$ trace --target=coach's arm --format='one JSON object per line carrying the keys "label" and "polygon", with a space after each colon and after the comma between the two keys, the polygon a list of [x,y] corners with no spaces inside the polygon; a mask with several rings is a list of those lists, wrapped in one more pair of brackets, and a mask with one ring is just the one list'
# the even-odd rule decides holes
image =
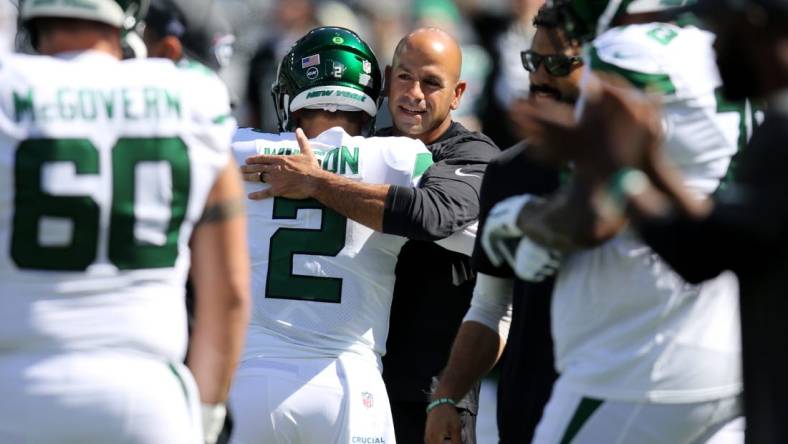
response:
{"label": "coach's arm", "polygon": [[[396,186],[385,184],[368,184],[355,181],[323,170],[318,166],[303,132],[295,131],[302,154],[287,156],[252,156],[241,169],[246,181],[259,181],[261,176],[270,187],[249,195],[250,199],[259,200],[276,196],[298,199],[313,198],[342,215],[378,231],[418,240],[434,241],[445,238],[469,226],[478,218],[481,178],[488,162],[494,155],[484,152],[466,156],[462,153],[474,149],[474,143],[456,150],[457,155],[450,159],[439,161],[427,169],[418,188]],[[473,242],[462,242],[469,246]]]}

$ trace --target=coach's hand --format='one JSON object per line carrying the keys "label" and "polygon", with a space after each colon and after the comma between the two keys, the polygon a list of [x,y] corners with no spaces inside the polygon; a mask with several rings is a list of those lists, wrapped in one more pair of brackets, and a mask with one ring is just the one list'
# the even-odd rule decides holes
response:
{"label": "coach's hand", "polygon": [[424,438],[425,444],[444,444],[449,437],[452,444],[462,444],[461,423],[460,417],[456,407],[450,404],[444,404],[436,407],[429,411],[427,418]]}
{"label": "coach's hand", "polygon": [[260,191],[250,193],[248,197],[253,200],[260,200],[272,197],[283,197],[295,199],[303,199],[312,197],[315,184],[314,179],[323,174],[330,174],[323,171],[313,153],[309,142],[303,131],[299,128],[295,132],[301,153],[287,156],[275,155],[259,155],[251,156],[245,160],[246,165],[241,166],[241,171],[245,180],[251,182],[262,182],[270,186]]}

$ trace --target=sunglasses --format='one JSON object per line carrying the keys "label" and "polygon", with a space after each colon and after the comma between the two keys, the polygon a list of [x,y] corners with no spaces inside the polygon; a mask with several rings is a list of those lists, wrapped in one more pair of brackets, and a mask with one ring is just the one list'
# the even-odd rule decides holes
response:
{"label": "sunglasses", "polygon": [[541,55],[531,50],[521,51],[521,59],[523,67],[529,72],[536,72],[541,64],[544,64],[545,71],[552,76],[559,77],[567,76],[576,67],[582,64],[582,58],[578,56],[568,56],[560,54]]}

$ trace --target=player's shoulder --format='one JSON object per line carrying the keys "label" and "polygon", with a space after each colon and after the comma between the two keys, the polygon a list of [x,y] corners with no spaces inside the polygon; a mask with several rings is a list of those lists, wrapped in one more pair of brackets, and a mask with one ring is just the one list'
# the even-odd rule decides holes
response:
{"label": "player's shoulder", "polygon": [[668,23],[647,23],[630,25],[612,28],[597,37],[591,44],[592,55],[598,55],[608,62],[621,64],[626,67],[637,67],[637,63],[652,62],[643,69],[655,69],[648,67],[665,58],[671,58],[678,54],[690,52],[694,49],[687,46],[709,46],[714,37],[709,33],[692,26],[680,26]]}
{"label": "player's shoulder", "polygon": [[30,77],[27,73],[50,73],[51,78],[56,78],[58,71],[56,65],[62,63],[61,60],[51,57],[18,53],[0,53],[0,75],[7,81],[15,77],[24,79]]}
{"label": "player's shoulder", "polygon": [[33,88],[44,84],[49,85],[64,81],[59,74],[63,71],[60,67],[55,65],[61,61],[51,57],[14,53],[1,53],[0,58],[0,123],[5,131],[7,125],[12,121],[11,116],[15,114],[18,103],[15,102],[20,98],[27,106],[30,102],[30,95]]}
{"label": "player's shoulder", "polygon": [[330,146],[350,146],[359,147],[365,150],[378,150],[395,153],[413,155],[420,153],[429,152],[424,144],[420,140],[407,137],[385,136],[352,136],[340,127],[333,127],[320,134],[315,140]]}
{"label": "player's shoulder", "polygon": [[188,60],[183,60],[175,65],[175,68],[186,84],[198,88],[205,88],[205,93],[212,95],[211,99],[220,100],[229,104],[229,94],[226,86],[218,74],[207,67],[197,62]]}
{"label": "player's shoulder", "polygon": [[663,24],[649,23],[612,28],[599,36],[592,42],[588,59],[592,70],[599,71],[612,71],[629,78],[622,70],[653,74],[663,73],[665,69],[663,65],[664,52],[672,49],[673,40],[678,36],[679,28],[669,24]]}
{"label": "player's shoulder", "polygon": [[379,136],[371,137],[365,139],[368,144],[375,146],[379,146],[388,151],[397,152],[407,151],[418,154],[419,153],[424,153],[429,151],[421,140],[407,137],[393,136],[387,136],[383,137]]}
{"label": "player's shoulder", "polygon": [[132,75],[146,78],[165,88],[179,91],[182,98],[196,107],[198,111],[203,110],[211,115],[218,110],[229,110],[230,102],[229,93],[226,86],[217,74],[205,67],[199,68],[190,63],[181,62],[176,64],[167,59],[159,58],[152,58],[148,59],[129,59],[122,62],[122,70]]}
{"label": "player's shoulder", "polygon": [[299,152],[297,143],[294,133],[269,133],[259,129],[246,127],[237,129],[232,136],[231,149],[239,162],[250,156],[259,154],[278,155],[287,155]]}
{"label": "player's shoulder", "polygon": [[418,162],[427,162],[432,163],[432,155],[421,140],[405,137],[381,137],[377,136],[366,138],[358,138],[364,145],[366,149],[379,151],[387,165],[398,170],[410,170]]}
{"label": "player's shoulder", "polygon": [[677,86],[673,81],[676,76],[682,77],[682,72],[691,67],[683,61],[688,57],[702,57],[710,52],[711,44],[710,34],[693,27],[682,27],[667,23],[646,23],[613,28],[602,34],[592,43],[587,56],[590,68],[595,71],[613,73],[625,78],[638,88],[668,94],[675,94]]}
{"label": "player's shoulder", "polygon": [[654,22],[650,23],[635,24],[611,28],[598,36],[591,44],[595,47],[601,49],[611,46],[622,47],[633,47],[652,52],[660,52],[669,48],[674,48],[682,40],[703,38],[709,34],[693,26],[681,26],[671,23]]}
{"label": "player's shoulder", "polygon": [[366,139],[366,142],[369,146],[377,148],[380,152],[381,156],[387,167],[397,171],[405,172],[414,177],[421,176],[428,167],[433,164],[433,157],[431,152],[427,148],[421,140],[405,137],[398,137],[390,136],[388,137],[371,137]]}
{"label": "player's shoulder", "polygon": [[238,128],[233,135],[233,143],[247,142],[260,140],[264,141],[277,142],[285,140],[295,140],[295,134],[290,132],[276,133],[270,133],[260,129],[249,127],[244,127],[242,128]]}

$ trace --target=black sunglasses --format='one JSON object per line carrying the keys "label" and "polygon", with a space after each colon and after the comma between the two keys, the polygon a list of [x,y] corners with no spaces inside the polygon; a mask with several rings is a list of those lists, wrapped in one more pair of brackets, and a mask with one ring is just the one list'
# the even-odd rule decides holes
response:
{"label": "black sunglasses", "polygon": [[529,72],[535,72],[543,62],[548,74],[557,77],[567,76],[577,66],[582,65],[582,58],[578,56],[568,56],[560,54],[541,55],[531,50],[521,51],[521,59],[523,67]]}

